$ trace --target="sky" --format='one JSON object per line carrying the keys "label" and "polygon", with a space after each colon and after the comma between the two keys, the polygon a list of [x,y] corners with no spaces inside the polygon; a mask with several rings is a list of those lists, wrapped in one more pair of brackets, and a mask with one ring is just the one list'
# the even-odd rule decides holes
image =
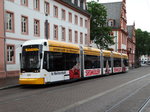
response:
{"label": "sky", "polygon": [[[126,0],[126,4],[127,16],[127,25],[133,25],[134,21],[135,23],[135,27],[136,29],[139,28],[143,30],[143,31],[147,31],[150,32],[150,0]],[[102,3],[110,2],[114,2],[123,1],[121,0],[98,0]],[[86,0],[89,1],[93,1],[91,0]]]}

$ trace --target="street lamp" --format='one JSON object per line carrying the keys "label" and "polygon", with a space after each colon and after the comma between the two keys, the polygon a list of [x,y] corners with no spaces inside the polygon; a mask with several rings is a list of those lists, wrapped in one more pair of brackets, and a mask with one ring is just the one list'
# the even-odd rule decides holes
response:
{"label": "street lamp", "polygon": [[45,37],[48,41],[48,34],[49,30],[48,32],[49,27],[48,18],[47,20],[48,14],[46,12],[45,17],[46,15],[45,26]]}

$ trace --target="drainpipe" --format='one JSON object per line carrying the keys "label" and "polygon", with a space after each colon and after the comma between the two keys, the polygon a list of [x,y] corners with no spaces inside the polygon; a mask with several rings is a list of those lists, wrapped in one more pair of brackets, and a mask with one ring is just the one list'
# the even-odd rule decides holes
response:
{"label": "drainpipe", "polygon": [[46,18],[45,23],[45,37],[48,41],[48,31],[49,27],[48,29],[49,25],[47,17],[48,15],[49,14],[45,14]]}
{"label": "drainpipe", "polygon": [[6,27],[5,22],[6,18],[5,20],[6,16],[5,18],[5,2],[4,1],[6,0],[3,0],[3,6],[4,4],[3,9],[4,13],[3,11],[4,17],[3,15],[4,22],[3,20],[4,24],[4,63],[6,75],[6,79],[7,77],[7,65],[6,61],[7,61],[6,48],[6,31],[5,27],[6,29],[5,25]]}

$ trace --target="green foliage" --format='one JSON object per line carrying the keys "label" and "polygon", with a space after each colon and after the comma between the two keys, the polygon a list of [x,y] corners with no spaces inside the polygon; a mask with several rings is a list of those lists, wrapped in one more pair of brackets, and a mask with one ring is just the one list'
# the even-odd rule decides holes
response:
{"label": "green foliage", "polygon": [[141,29],[137,29],[136,32],[136,53],[138,56],[145,55],[150,55],[150,33],[146,31],[142,31]]}
{"label": "green foliage", "polygon": [[91,31],[90,36],[91,34],[91,40],[92,40],[96,43],[97,47],[102,49],[107,48],[109,48],[107,47],[114,44],[114,43],[112,35],[111,37],[110,34],[111,30],[112,32],[111,28],[106,26],[107,22],[106,19],[107,21],[107,12],[104,6],[103,5],[93,1],[87,3],[88,7],[88,12],[91,13],[92,16],[91,21]]}
{"label": "green foliage", "polygon": [[135,32],[136,41],[136,45],[135,58],[135,67],[139,67],[140,66],[140,62],[139,59],[140,61],[140,56],[143,55],[150,55],[150,33],[146,31],[142,31],[141,29],[137,29]]}

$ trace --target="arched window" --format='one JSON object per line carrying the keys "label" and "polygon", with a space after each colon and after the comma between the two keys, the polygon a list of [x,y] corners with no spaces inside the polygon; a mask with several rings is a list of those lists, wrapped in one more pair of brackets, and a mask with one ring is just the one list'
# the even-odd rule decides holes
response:
{"label": "arched window", "polygon": [[113,27],[115,26],[115,20],[111,19],[109,20],[108,21],[108,26]]}

